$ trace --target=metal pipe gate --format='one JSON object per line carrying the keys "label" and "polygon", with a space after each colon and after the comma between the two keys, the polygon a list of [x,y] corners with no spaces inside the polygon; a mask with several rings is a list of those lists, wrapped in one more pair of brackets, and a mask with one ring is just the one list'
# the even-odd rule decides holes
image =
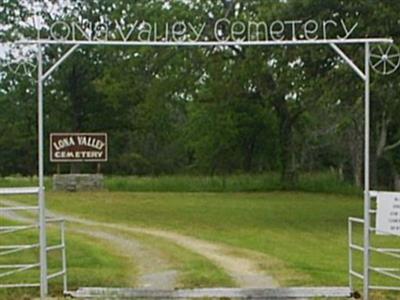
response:
{"label": "metal pipe gate", "polygon": [[[33,206],[20,206],[4,205],[0,207],[0,217],[4,216],[8,212],[21,214],[29,212],[29,218],[34,217],[30,223],[7,226],[0,226],[0,235],[15,237],[19,235],[24,238],[24,233],[35,231],[39,234],[37,243],[27,244],[0,244],[0,257],[9,257],[10,263],[5,264],[0,264],[0,289],[33,288],[41,288],[41,275],[40,269],[41,263],[40,250],[41,243],[40,236],[40,209],[39,205]],[[67,261],[65,235],[65,221],[62,219],[46,219],[44,227],[50,224],[57,224],[59,227],[59,233],[60,243],[55,245],[47,246],[47,240],[45,249],[46,259],[50,252],[61,251],[61,270],[50,274],[46,271],[45,275],[46,281],[61,277],[63,277],[63,290],[65,293],[68,289],[67,282]],[[39,196],[40,192],[40,188],[32,187],[26,188],[4,188],[0,189],[0,196],[32,195]],[[36,262],[18,263],[11,263],[16,258],[11,255],[36,250],[40,252]],[[25,272],[39,269],[37,281],[33,282],[21,282],[12,278],[16,274]]]}
{"label": "metal pipe gate", "polygon": [[[369,212],[368,211],[370,222],[368,225],[368,231],[371,237],[368,247],[369,254],[368,275],[369,278],[368,283],[368,290],[371,291],[375,290],[388,291],[400,291],[400,268],[376,266],[373,265],[373,256],[379,256],[388,257],[394,260],[400,260],[400,248],[374,246],[373,238],[372,234],[377,234],[377,228],[371,225],[376,220],[377,210],[377,198],[378,192],[372,191],[368,193],[368,198],[370,199]],[[349,284],[352,291],[356,291],[356,279],[364,283],[365,283],[365,278],[363,273],[357,269],[356,263],[354,257],[356,253],[365,254],[365,239],[364,244],[360,244],[355,241],[355,228],[358,224],[359,227],[364,227],[365,223],[364,219],[356,218],[350,218],[348,219],[349,269]],[[379,283],[375,283],[371,275],[378,275],[384,278],[394,281],[398,281],[398,285],[383,285]],[[399,238],[399,236],[388,233],[384,233],[380,232],[381,234],[385,234],[386,237]]]}

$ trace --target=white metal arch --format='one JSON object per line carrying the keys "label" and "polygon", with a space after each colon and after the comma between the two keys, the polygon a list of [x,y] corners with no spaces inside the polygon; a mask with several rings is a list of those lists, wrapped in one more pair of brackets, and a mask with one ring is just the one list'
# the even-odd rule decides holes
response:
{"label": "white metal arch", "polygon": [[[364,232],[363,293],[364,299],[369,299],[370,247],[370,203],[371,198],[370,191],[370,45],[381,43],[391,44],[394,40],[385,38],[360,38],[356,39],[336,39],[314,40],[290,40],[268,41],[200,41],[196,42],[174,41],[155,41],[151,42],[135,41],[93,41],[85,40],[81,41],[69,40],[24,40],[11,43],[4,43],[7,45],[37,45],[38,79],[37,89],[38,93],[38,173],[39,180],[40,236],[40,268],[41,278],[40,291],[41,299],[45,299],[48,290],[47,273],[46,242],[46,209],[44,185],[44,126],[43,103],[43,82],[80,46],[141,46],[164,47],[204,47],[249,46],[290,46],[313,45],[329,45],[353,70],[363,81],[365,85],[365,112],[364,177]],[[72,46],[48,71],[44,72],[43,65],[43,45],[68,45]],[[340,49],[339,45],[356,45],[364,45],[365,51],[364,71],[360,68]]]}

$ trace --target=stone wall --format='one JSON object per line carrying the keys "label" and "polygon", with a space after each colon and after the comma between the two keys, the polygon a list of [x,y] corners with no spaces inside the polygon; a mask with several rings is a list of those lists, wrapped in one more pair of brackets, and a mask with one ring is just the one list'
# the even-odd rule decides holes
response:
{"label": "stone wall", "polygon": [[64,174],[62,175],[58,174],[53,176],[53,190],[58,191],[68,191],[72,192],[79,191],[88,191],[99,190],[104,189],[104,176],[101,174]]}

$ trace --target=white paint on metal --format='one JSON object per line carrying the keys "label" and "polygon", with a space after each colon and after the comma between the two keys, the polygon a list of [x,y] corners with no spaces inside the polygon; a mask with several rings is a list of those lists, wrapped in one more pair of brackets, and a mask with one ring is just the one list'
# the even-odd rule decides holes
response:
{"label": "white paint on metal", "polygon": [[0,284],[0,289],[8,289],[25,288],[36,288],[40,287],[40,283],[34,283],[30,284]]}
{"label": "white paint on metal", "polygon": [[400,287],[395,287],[379,286],[370,286],[370,289],[373,290],[389,291],[400,291]]}
{"label": "white paint on metal", "polygon": [[[32,249],[36,249],[40,247],[40,245],[38,244],[33,244],[31,245],[24,245],[6,246],[2,246],[1,245],[0,250],[6,250],[4,251],[0,251],[0,256],[4,256],[9,254],[16,253],[23,251]],[[1,269],[1,264],[0,267]]]}
{"label": "white paint on metal", "polygon": [[352,223],[350,219],[348,221],[348,265],[349,275],[348,273],[349,285],[350,289],[353,290],[354,288],[353,281],[353,277],[351,273],[353,269],[353,257],[352,248],[351,248],[353,243],[352,236],[352,230],[353,232]]}
{"label": "white paint on metal", "polygon": [[38,194],[39,192],[39,188],[37,187],[22,187],[18,188],[0,188],[0,195],[21,195],[32,194],[30,195]]}
{"label": "white paint on metal", "polygon": [[0,278],[8,276],[32,269],[40,267],[40,263],[38,263],[36,264],[24,265],[20,267],[12,267],[12,269],[17,269],[15,270],[14,270],[3,273],[0,274]]}
{"label": "white paint on metal", "polygon": [[243,46],[274,46],[319,45],[342,44],[366,44],[364,43],[377,44],[381,43],[385,44],[389,44],[393,43],[393,39],[385,38],[357,38],[352,39],[333,39],[311,40],[287,40],[265,41],[240,41],[242,40],[235,41],[100,41],[78,40],[53,40],[49,39],[35,40],[21,40],[4,44],[29,45],[35,45],[39,44],[46,45],[76,45],[99,46],[150,46],[171,47],[169,46],[194,47]]}
{"label": "white paint on metal", "polygon": [[370,193],[369,195],[370,187],[370,43],[366,42],[365,45],[365,132],[364,143],[365,141],[364,150],[364,246],[363,269],[363,296],[365,300],[369,300],[369,285],[370,279],[369,275],[370,269],[370,214],[369,212],[371,208],[370,205]]}
{"label": "white paint on metal", "polygon": [[351,290],[347,287],[309,287],[307,288],[287,288],[265,289],[224,288],[193,289],[191,290],[186,289],[178,290],[159,290],[119,288],[80,288],[77,292],[69,293],[72,296],[77,298],[122,299],[131,299],[135,298],[144,299],[185,299],[208,298],[224,298],[247,299],[293,299],[323,297],[340,297],[351,298]]}
{"label": "white paint on metal", "polygon": [[66,248],[65,229],[65,221],[62,221],[61,224],[60,231],[61,229],[61,234],[62,256],[62,261],[63,281],[63,291],[65,294],[68,290],[68,286],[67,267],[67,261]]}
{"label": "white paint on metal", "polygon": [[376,198],[377,197],[379,192],[377,191],[371,191],[369,192],[371,199],[373,198]]}
{"label": "white paint on metal", "polygon": [[[364,246],[355,245],[353,242],[353,223],[359,224],[363,224],[365,222],[363,220],[356,218],[349,218],[349,265],[350,287],[353,291],[353,277],[354,277],[365,282],[365,278],[363,274],[361,274],[354,270],[353,255],[352,251],[358,251],[364,253],[366,252]],[[369,272],[374,272],[386,277],[394,279],[400,280],[400,269],[396,268],[392,268],[372,267],[371,265],[368,266]],[[370,247],[369,249],[370,255],[372,252],[396,258],[400,258],[400,249],[394,248],[382,248]],[[371,284],[371,280],[369,280],[368,291],[373,290],[381,290],[396,291],[400,291],[400,286],[375,286]],[[373,231],[371,227],[369,232],[375,232]]]}
{"label": "white paint on metal", "polygon": [[21,206],[19,207],[2,207],[0,208],[0,212],[15,211],[27,211],[32,210],[34,211],[39,209],[39,207],[35,206]]}
{"label": "white paint on metal", "polygon": [[373,70],[379,74],[384,75],[391,75],[399,69],[400,65],[400,49],[392,43],[388,45],[375,45],[371,50],[371,59],[370,63]]}
{"label": "white paint on metal", "polygon": [[47,79],[65,60],[78,48],[79,48],[79,45],[73,45],[55,64],[43,75],[42,79],[43,81]]}
{"label": "white paint on metal", "polygon": [[[65,232],[64,219],[53,219],[49,220],[46,220],[46,223],[60,223],[60,232],[61,242],[57,245],[46,247],[46,253],[54,251],[61,251],[62,259],[62,267],[61,271],[48,275],[46,270],[46,281],[63,276],[63,282],[64,292],[67,288],[67,262],[66,253]],[[9,276],[36,268],[41,268],[41,262],[31,264],[0,264],[0,270],[11,270],[9,271],[0,273],[0,278]],[[32,249],[40,248],[41,244],[33,244],[31,245],[8,245],[0,246],[0,256]],[[9,283],[7,284],[0,284],[0,289],[23,288],[41,287],[42,283],[38,284],[34,283],[34,284]],[[6,233],[15,232],[12,230],[19,230],[33,228],[38,228],[38,225],[30,225],[26,226],[4,226],[0,227],[1,230],[6,230]]]}
{"label": "white paint on metal", "polygon": [[377,273],[393,279],[400,280],[399,269],[386,268],[382,268],[370,267],[370,270],[375,272]]}
{"label": "white paint on metal", "polygon": [[64,271],[60,271],[58,272],[57,272],[47,276],[47,279],[50,280],[64,275]]}
{"label": "white paint on metal", "polygon": [[46,209],[45,198],[44,175],[44,130],[43,85],[43,59],[42,46],[39,42],[37,46],[38,74],[38,145],[38,166],[39,188],[39,195],[38,199],[39,205],[39,226],[40,232],[39,236],[40,244],[40,280],[41,284],[40,289],[40,296],[42,300],[44,300],[47,295],[48,290],[47,269],[47,250],[46,252],[47,245],[46,222]]}
{"label": "white paint on metal", "polygon": [[330,44],[330,45],[336,52],[356,73],[364,82],[366,80],[366,76],[363,72],[339,47],[335,44]]}

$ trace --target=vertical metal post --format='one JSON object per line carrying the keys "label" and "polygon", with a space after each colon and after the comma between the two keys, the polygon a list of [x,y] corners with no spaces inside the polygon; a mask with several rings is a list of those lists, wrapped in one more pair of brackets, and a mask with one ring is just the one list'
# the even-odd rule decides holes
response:
{"label": "vertical metal post", "polygon": [[48,292],[47,267],[47,247],[46,224],[46,207],[45,202],[44,179],[44,123],[43,100],[43,59],[42,46],[39,42],[37,56],[38,70],[38,139],[38,166],[39,188],[39,218],[40,238],[39,236],[40,244],[40,296],[42,300],[45,299]]}
{"label": "vertical metal post", "polygon": [[348,221],[348,248],[349,254],[348,252],[349,258],[348,256],[349,262],[348,260],[349,268],[349,286],[352,292],[354,291],[353,288],[352,274],[353,266],[353,262],[352,247],[353,243],[352,238],[352,223],[350,219]]}
{"label": "vertical metal post", "polygon": [[65,232],[65,221],[62,221],[61,224],[61,235],[62,253],[62,257],[63,285],[63,290],[64,294],[68,291],[67,280],[67,262],[66,251]]}
{"label": "vertical metal post", "polygon": [[370,262],[370,45],[367,41],[365,44],[365,114],[365,136],[364,179],[365,180],[364,185],[364,260],[363,269],[364,281],[363,292],[364,300],[369,300],[369,290],[370,274],[369,270]]}

